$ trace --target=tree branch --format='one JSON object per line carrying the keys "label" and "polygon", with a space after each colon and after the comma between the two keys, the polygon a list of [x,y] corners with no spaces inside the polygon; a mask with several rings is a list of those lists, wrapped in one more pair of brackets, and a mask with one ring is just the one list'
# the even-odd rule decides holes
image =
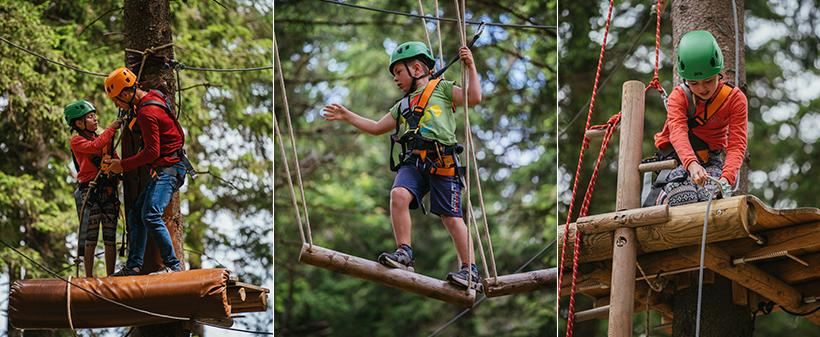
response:
{"label": "tree branch", "polygon": [[84,27],[77,35],[78,37],[82,35],[86,29],[98,21],[104,16],[114,11],[123,9],[123,7],[119,7],[119,8],[112,9],[104,13],[98,17],[93,21]]}

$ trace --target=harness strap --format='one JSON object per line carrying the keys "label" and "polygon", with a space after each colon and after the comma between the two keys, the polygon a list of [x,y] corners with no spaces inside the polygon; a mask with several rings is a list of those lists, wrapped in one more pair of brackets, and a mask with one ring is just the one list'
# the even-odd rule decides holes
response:
{"label": "harness strap", "polygon": [[690,130],[696,127],[704,125],[724,104],[734,88],[734,86],[727,82],[723,82],[725,83],[718,89],[718,93],[712,98],[708,100],[702,116],[696,114],[696,110],[697,108],[694,102],[694,96],[690,88],[685,84],[680,84],[686,94],[689,105],[687,109],[687,125]]}
{"label": "harness strap", "polygon": [[[172,106],[167,96],[160,91],[154,90],[151,91],[156,92],[164,99],[164,103],[156,100],[148,100],[140,104],[137,108],[137,110],[150,105],[161,107],[173,121],[179,133],[182,138],[183,146],[185,141],[185,135],[178,120],[171,109]],[[187,152],[184,147],[180,147],[172,152],[161,156],[159,158],[177,157],[179,158],[185,169],[192,179],[196,179],[198,175],[187,157]]]}

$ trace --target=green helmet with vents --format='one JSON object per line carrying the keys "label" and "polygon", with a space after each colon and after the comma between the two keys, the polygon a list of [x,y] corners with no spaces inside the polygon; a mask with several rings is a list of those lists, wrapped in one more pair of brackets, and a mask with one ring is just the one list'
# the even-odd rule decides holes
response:
{"label": "green helmet with vents", "polygon": [[435,59],[430,50],[423,42],[411,41],[412,42],[407,42],[397,47],[394,51],[391,56],[389,70],[392,76],[393,74],[393,68],[396,63],[402,60],[418,59],[431,69],[435,66]]}
{"label": "green helmet with vents", "polygon": [[677,57],[677,66],[678,74],[684,79],[692,81],[696,81],[710,78],[718,74],[723,69],[723,56],[720,48],[716,40],[710,32],[703,30],[698,30],[687,33],[683,36],[679,43]]}
{"label": "green helmet with vents", "polygon": [[76,102],[71,103],[64,108],[64,115],[65,121],[68,126],[71,126],[71,121],[76,118],[79,118],[90,112],[97,111],[90,102],[82,100]]}

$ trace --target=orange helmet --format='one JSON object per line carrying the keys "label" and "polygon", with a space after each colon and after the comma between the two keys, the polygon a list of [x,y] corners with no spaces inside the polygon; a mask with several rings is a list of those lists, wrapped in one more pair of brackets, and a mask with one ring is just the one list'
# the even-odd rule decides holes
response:
{"label": "orange helmet", "polygon": [[111,72],[105,82],[105,90],[109,98],[112,99],[120,94],[123,89],[134,86],[137,83],[136,76],[132,71],[125,67],[121,67]]}

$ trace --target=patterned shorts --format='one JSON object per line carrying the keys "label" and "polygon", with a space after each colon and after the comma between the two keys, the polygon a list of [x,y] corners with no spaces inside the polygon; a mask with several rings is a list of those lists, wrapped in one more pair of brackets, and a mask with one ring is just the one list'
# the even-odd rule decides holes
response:
{"label": "patterned shorts", "polygon": [[[668,204],[670,206],[676,206],[706,201],[708,201],[710,197],[705,187],[710,190],[716,189],[716,183],[711,180],[706,180],[703,186],[695,184],[686,170],[683,165],[680,165],[671,171],[668,177],[668,182],[660,193],[656,205]],[[710,158],[706,163],[700,162],[708,174],[713,177],[718,178],[722,175],[723,160],[721,156],[721,151],[709,151]]]}

